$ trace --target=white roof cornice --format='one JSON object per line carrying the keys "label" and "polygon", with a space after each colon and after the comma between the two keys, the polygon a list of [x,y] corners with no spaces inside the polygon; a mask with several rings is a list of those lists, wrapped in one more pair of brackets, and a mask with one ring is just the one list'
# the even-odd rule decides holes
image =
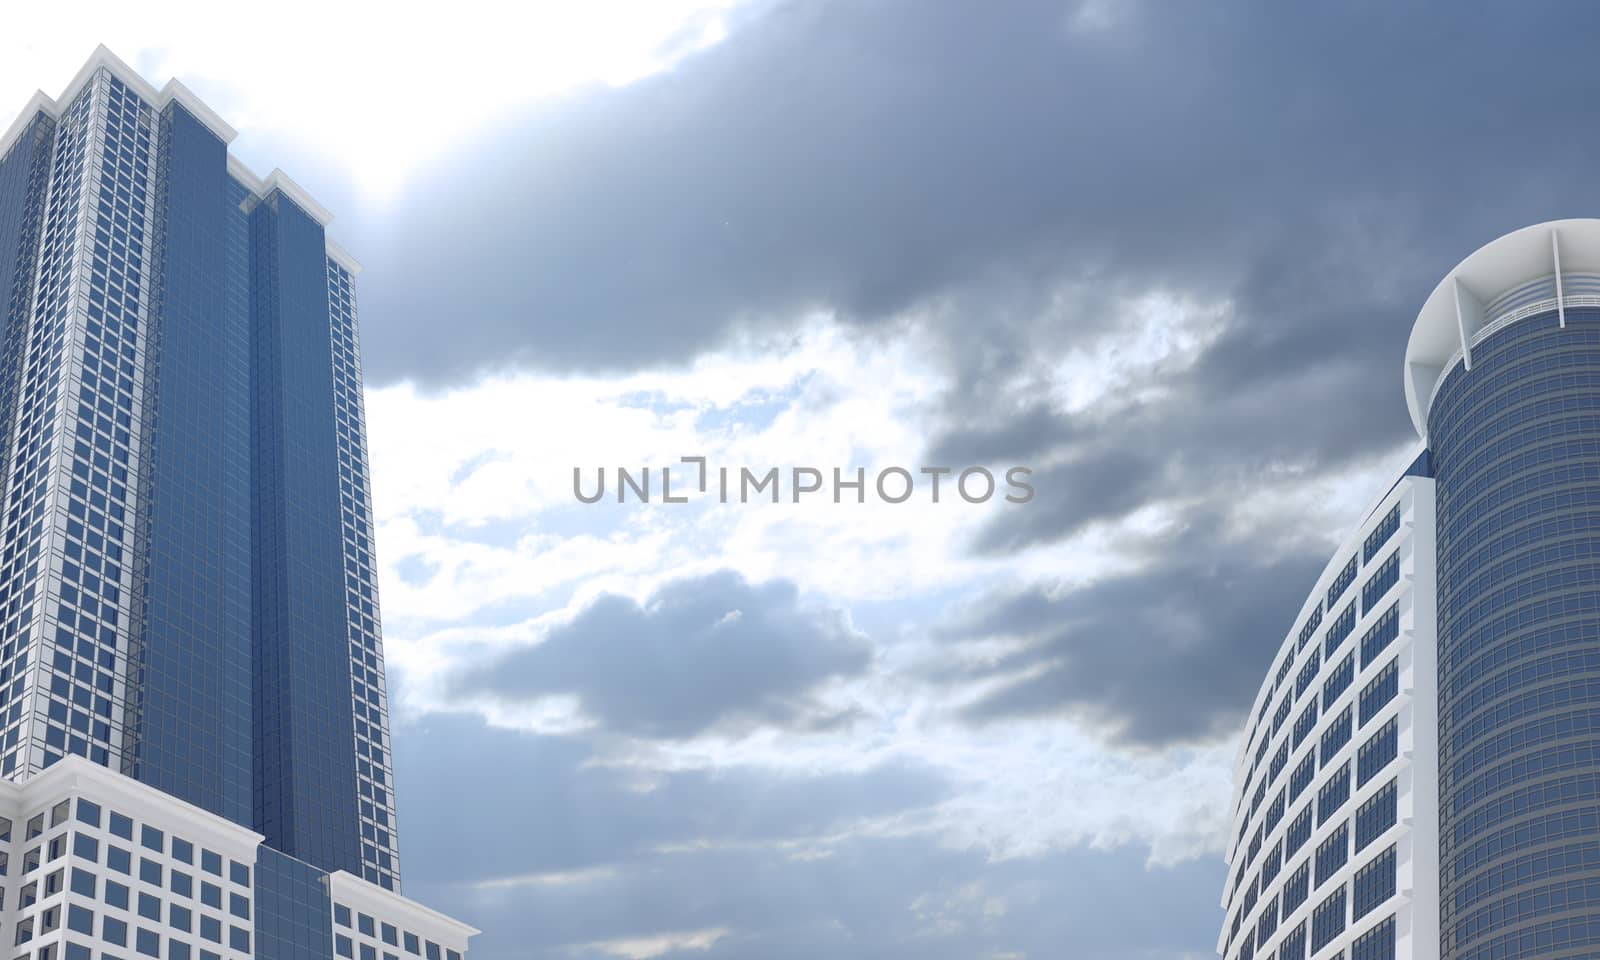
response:
{"label": "white roof cornice", "polygon": [[[158,90],[135,70],[104,46],[100,44],[58,98],[52,98],[42,91],[36,92],[0,140],[0,158],[9,152],[36,116],[42,112],[56,119],[88,85],[98,70],[105,69],[159,111],[174,101],[180,104],[226,145],[236,138],[238,132],[175,77]],[[263,179],[230,154],[227,171],[261,199],[277,191],[294,202],[324,228],[333,220],[333,214],[279,168],[275,169]],[[361,264],[330,240],[328,254],[353,272],[359,272]]]}

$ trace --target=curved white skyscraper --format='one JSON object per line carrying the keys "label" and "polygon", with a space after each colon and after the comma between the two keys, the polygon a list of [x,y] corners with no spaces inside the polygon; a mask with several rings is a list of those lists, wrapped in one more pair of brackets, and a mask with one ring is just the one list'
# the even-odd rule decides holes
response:
{"label": "curved white skyscraper", "polygon": [[1251,711],[1238,761],[1219,953],[1228,960],[1443,958],[1450,960],[1513,960],[1600,955],[1600,220],[1565,220],[1528,227],[1490,242],[1453,268],[1426,300],[1411,333],[1404,364],[1404,397],[1421,442],[1405,469],[1335,552],[1276,653]]}

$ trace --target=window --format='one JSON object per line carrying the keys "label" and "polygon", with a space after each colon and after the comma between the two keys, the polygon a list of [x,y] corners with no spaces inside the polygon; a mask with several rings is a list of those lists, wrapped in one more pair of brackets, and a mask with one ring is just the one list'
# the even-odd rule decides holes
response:
{"label": "window", "polygon": [[1329,627],[1324,643],[1326,657],[1330,658],[1348,637],[1353,633],[1357,619],[1356,606],[1353,601]]}
{"label": "window", "polygon": [[1360,664],[1362,669],[1367,668],[1398,636],[1398,609],[1396,605],[1391,607],[1380,618],[1363,636],[1360,642]]}
{"label": "window", "polygon": [[96,895],[96,875],[90,872],[79,868],[74,868],[71,872],[71,879],[70,886],[73,893],[93,899]]}
{"label": "window", "polygon": [[[1303,650],[1321,624],[1323,611],[1320,602],[1312,611],[1307,621],[1301,629],[1298,640],[1297,650]],[[427,960],[438,960],[437,956],[430,956]]]}
{"label": "window", "polygon": [[1341,749],[1350,741],[1353,735],[1353,708],[1348,704],[1338,717],[1326,726],[1321,741],[1321,756],[1324,766]]}
{"label": "window", "polygon": [[1357,759],[1357,786],[1361,788],[1397,756],[1397,717],[1392,718],[1359,748]]}
{"label": "window", "polygon": [[105,902],[111,906],[126,910],[129,904],[129,888],[122,884],[107,879],[105,886]]}
{"label": "window", "polygon": [[1358,566],[1358,557],[1353,555],[1335,578],[1327,592],[1326,605],[1330,609],[1357,578]]}
{"label": "window", "polygon": [[100,806],[86,799],[80,797],[77,801],[76,813],[78,821],[98,829],[100,825],[102,812]]}
{"label": "window", "polygon": [[1312,820],[1313,812],[1310,804],[1304,809],[1289,826],[1286,835],[1285,858],[1291,857],[1309,840],[1313,826]]}
{"label": "window", "polygon": [[1264,779],[1258,786],[1258,792],[1264,794],[1266,788],[1270,783],[1274,782],[1287,764],[1290,756],[1290,742],[1286,739],[1280,746],[1279,750],[1275,753],[1270,764],[1268,777]]}
{"label": "window", "polygon": [[335,904],[334,909],[334,920],[337,925],[347,927],[351,927],[351,912],[348,906],[341,904]]}
{"label": "window", "polygon": [[1282,862],[1282,852],[1283,842],[1281,838],[1268,852],[1262,862],[1260,878],[1260,883],[1264,886],[1271,883],[1276,877],[1280,871]]}
{"label": "window", "polygon": [[1355,675],[1355,661],[1353,653],[1348,655],[1333,669],[1324,683],[1322,701],[1325,707],[1332,704],[1352,683]]}
{"label": "window", "polygon": [[1309,702],[1306,708],[1295,721],[1293,729],[1293,745],[1296,750],[1315,728],[1318,715],[1318,702],[1314,696]]}
{"label": "window", "polygon": [[136,949],[139,953],[154,957],[159,957],[159,935],[153,931],[139,927],[136,932]]}
{"label": "window", "polygon": [[1293,698],[1292,694],[1286,692],[1282,700],[1274,713],[1271,728],[1271,735],[1275,736],[1279,731],[1290,714]]}
{"label": "window", "polygon": [[174,859],[185,864],[193,864],[193,846],[190,842],[173,836],[171,840],[171,854]]}
{"label": "window", "polygon": [[1320,649],[1314,649],[1311,656],[1302,667],[1296,678],[1295,691],[1296,698],[1301,697],[1314,681],[1320,666]]}
{"label": "window", "polygon": [[1317,822],[1319,826],[1327,822],[1350,798],[1350,773],[1349,764],[1347,760],[1326,780],[1320,789],[1317,800]]}
{"label": "window", "polygon": [[1292,912],[1305,902],[1309,895],[1310,885],[1310,864],[1308,860],[1296,870],[1285,883],[1283,895],[1283,910],[1285,914]]}
{"label": "window", "polygon": [[98,862],[98,841],[92,836],[81,832],[73,835],[73,851],[75,857],[92,862]]}
{"label": "window", "polygon": [[1311,950],[1314,954],[1342,933],[1346,925],[1346,887],[1341,885],[1315,907],[1312,917]]}
{"label": "window", "polygon": [[1314,751],[1307,755],[1291,775],[1288,787],[1289,791],[1289,799],[1292,803],[1310,784],[1315,774],[1316,757]]}
{"label": "window", "polygon": [[67,925],[68,929],[86,936],[92,936],[94,915],[91,911],[74,904],[68,906],[67,919]]}
{"label": "window", "polygon": [[164,851],[164,835],[162,831],[147,824],[142,827],[141,834],[141,844],[146,848],[159,853]]}
{"label": "window", "polygon": [[1349,848],[1348,821],[1337,829],[1318,845],[1315,856],[1315,886],[1319,887],[1347,862]]}
{"label": "window", "polygon": [[1371,861],[1360,868],[1354,878],[1352,890],[1352,920],[1358,920],[1392,897],[1396,890],[1396,847],[1391,845]]}
{"label": "window", "polygon": [[201,867],[203,871],[219,877],[222,875],[222,857],[216,852],[209,850],[202,850]]}
{"label": "window", "polygon": [[222,909],[221,888],[208,882],[202,881],[201,886],[201,901],[204,905],[218,909]]}
{"label": "window", "polygon": [[1286,811],[1286,791],[1280,790],[1276,798],[1268,808],[1264,823],[1266,831],[1270,833],[1282,819]]}
{"label": "window", "polygon": [[156,897],[140,892],[138,896],[138,916],[158,922],[161,918],[161,901]]}
{"label": "window", "polygon": [[1357,938],[1352,945],[1351,960],[1395,960],[1396,954],[1395,917],[1390,916]]}
{"label": "window", "polygon": [[1257,927],[1256,938],[1257,944],[1266,943],[1276,930],[1279,922],[1278,899],[1275,897],[1266,904],[1259,918]]}
{"label": "window", "polygon": [[1398,692],[1398,658],[1394,658],[1364,687],[1359,696],[1360,723],[1363,727],[1370,720],[1386,705],[1396,697]]}
{"label": "window", "polygon": [[1281,942],[1276,960],[1306,960],[1306,930],[1304,920],[1285,935]]}
{"label": "window", "polygon": [[139,874],[141,881],[156,886],[162,886],[162,866],[157,862],[150,859],[141,857]]}
{"label": "window", "polygon": [[375,934],[374,917],[364,914],[358,914],[358,929],[361,934],[368,936],[372,936]]}
{"label": "window", "polygon": [[125,922],[105,915],[102,919],[102,939],[120,947],[125,947],[127,943],[127,926]]}
{"label": "window", "polygon": [[111,812],[109,819],[109,830],[113,835],[125,840],[131,841],[133,837],[133,824],[131,819],[119,813]]}
{"label": "window", "polygon": [[[1362,591],[1362,609],[1369,612],[1399,580],[1399,555],[1394,553],[1364,585]],[[1364,652],[1363,657],[1364,666],[1368,661]]]}
{"label": "window", "polygon": [[1364,541],[1363,552],[1363,562],[1370,562],[1377,553],[1399,529],[1400,521],[1400,508],[1397,504],[1373,530]]}
{"label": "window", "polygon": [[230,878],[233,883],[240,886],[246,887],[250,887],[250,869],[247,865],[234,861],[230,861]]}
{"label": "window", "polygon": [[125,874],[131,873],[131,852],[115,846],[107,845],[107,866],[116,871]]}
{"label": "window", "polygon": [[1361,805],[1355,814],[1355,848],[1358,853],[1397,822],[1397,780],[1392,780]]}

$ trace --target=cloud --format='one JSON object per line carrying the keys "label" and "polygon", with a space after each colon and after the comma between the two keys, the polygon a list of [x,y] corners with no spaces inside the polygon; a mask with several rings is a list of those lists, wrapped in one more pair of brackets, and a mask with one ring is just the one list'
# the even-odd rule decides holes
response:
{"label": "cloud", "polygon": [[1070,714],[1086,718],[1119,743],[1150,747],[1209,740],[1235,732],[1305,592],[1328,560],[1321,543],[1231,537],[1218,517],[1186,523],[1148,544],[1148,565],[1080,588],[1051,590],[1045,580],[1019,590],[992,593],[956,617],[941,632],[951,645],[1004,639],[1015,643],[1004,655],[954,668],[939,678],[952,686],[990,680],[990,687],[964,710],[970,721],[983,723],[1006,717]]}
{"label": "cloud", "polygon": [[664,585],[643,604],[619,595],[601,595],[567,623],[552,628],[538,644],[515,650],[464,671],[455,684],[457,694],[483,694],[513,702],[565,695],[577,697],[581,711],[610,731],[644,737],[689,737],[723,723],[770,724],[813,730],[839,720],[821,711],[808,696],[817,686],[833,678],[860,674],[871,662],[871,645],[839,611],[804,606],[794,585],[779,581],[752,586],[736,573],[726,571]]}
{"label": "cloud", "polygon": [[[1220,859],[1153,867],[1145,847],[1078,848],[998,861],[937,831],[884,831],[882,824],[947,797],[942,779],[912,767],[875,768],[860,774],[785,776],[748,768],[650,777],[604,764],[581,738],[536,736],[487,727],[471,717],[434,714],[395,732],[407,895],[485,930],[471,947],[478,960],[601,960],[625,949],[678,960],[835,956],[849,960],[960,960],[1017,953],[1028,956],[1177,957],[1212,938],[1221,913],[1213,904],[1225,873]],[[453,790],[418,790],[421,784],[443,782]],[[462,797],[472,797],[471,815],[462,815]]]}
{"label": "cloud", "polygon": [[[429,714],[396,730],[396,775],[403,806],[404,856],[427,864],[409,872],[431,886],[471,885],[486,890],[529,887],[574,888],[607,880],[620,868],[635,868],[666,850],[686,850],[710,846],[777,849],[935,804],[948,796],[949,784],[936,770],[906,762],[887,762],[856,771],[785,771],[744,766],[713,770],[664,771],[612,762],[586,737],[539,735],[490,726],[468,714]],[[456,816],[461,796],[476,798],[472,817]],[[498,841],[483,842],[484,830],[503,830]],[[452,791],[425,789],[431,783],[452,783]]]}

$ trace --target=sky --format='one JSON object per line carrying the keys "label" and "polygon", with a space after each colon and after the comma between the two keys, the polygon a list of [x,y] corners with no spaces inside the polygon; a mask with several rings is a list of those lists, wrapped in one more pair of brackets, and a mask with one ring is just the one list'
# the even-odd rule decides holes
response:
{"label": "sky", "polygon": [[[329,233],[366,265],[358,281],[405,893],[481,928],[473,960],[721,960],[725,958],[1183,958],[1213,954],[1232,764],[1244,712],[1315,576],[1415,443],[1400,384],[1411,319],[1440,276],[1480,244],[1529,222],[1593,215],[1593,11],[1569,5],[1158,3],[1093,0],[613,0],[504,6],[459,0],[431,16],[403,17],[356,5],[286,3],[237,21],[200,5],[163,15],[89,2],[66,23],[37,4],[0,38],[0,99],[58,92],[101,41],[158,85],[176,75],[241,131],[231,150],[259,173],[280,166],[337,214]],[[962,502],[578,503],[572,470],[662,467],[686,456],[751,467],[1029,466],[1036,497],[1024,504]]]}

